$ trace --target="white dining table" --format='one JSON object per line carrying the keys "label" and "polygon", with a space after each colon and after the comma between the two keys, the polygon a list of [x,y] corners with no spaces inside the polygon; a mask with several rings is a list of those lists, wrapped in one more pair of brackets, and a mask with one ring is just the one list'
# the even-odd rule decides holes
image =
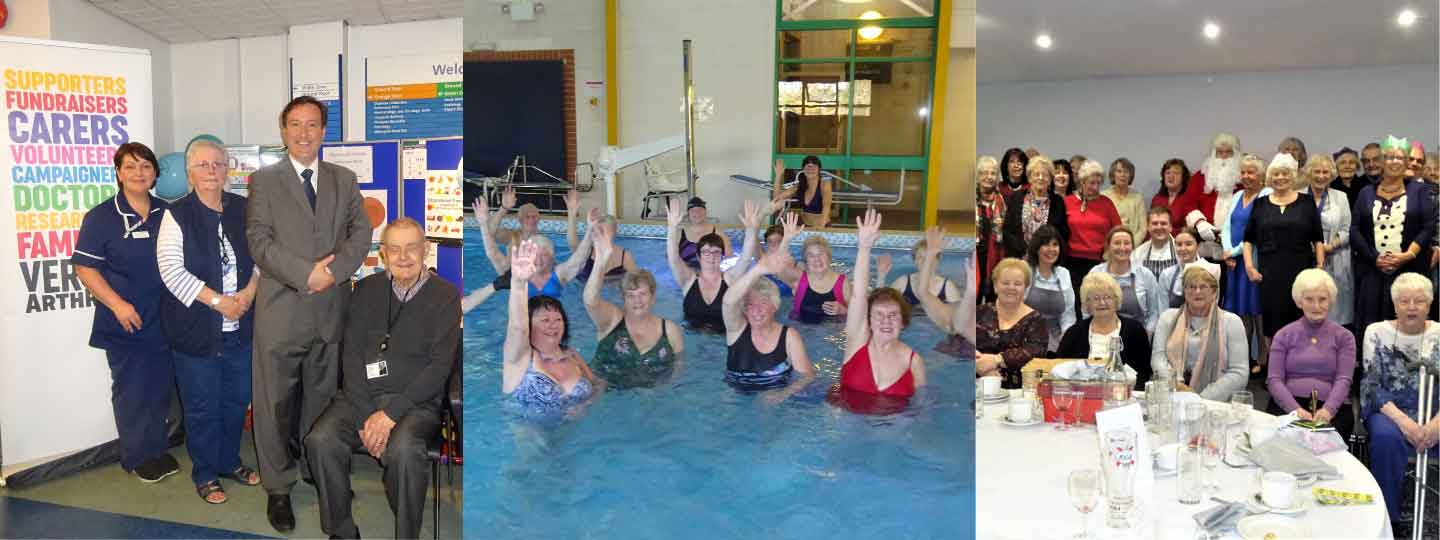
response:
{"label": "white dining table", "polygon": [[[1092,424],[1079,424],[1067,431],[1057,431],[1053,422],[1018,428],[1000,422],[1007,412],[1007,402],[984,405],[984,417],[976,421],[976,539],[987,540],[1070,539],[1082,529],[1081,514],[1070,504],[1066,480],[1071,471],[1084,468],[1100,469],[1100,453],[1097,431]],[[1186,505],[1177,501],[1176,475],[1156,475],[1154,489],[1147,501],[1136,497],[1135,528],[1119,530],[1105,528],[1106,505],[1104,500],[1087,516],[1092,536],[1101,539],[1196,539],[1198,527],[1192,516],[1218,505],[1211,496],[1238,503],[1255,493],[1256,466],[1237,468],[1221,463],[1215,470],[1219,493],[1207,493],[1200,504]],[[1378,485],[1368,469],[1351,454],[1341,449],[1318,457],[1337,468],[1342,479],[1316,482],[1314,486],[1375,495],[1372,505],[1322,506],[1311,500],[1307,511],[1289,516],[1308,526],[1314,539],[1346,538],[1392,539],[1391,526]],[[1248,422],[1262,422],[1275,417],[1254,409]],[[1233,528],[1219,537],[1226,540],[1242,538]],[[1207,406],[1218,409],[1229,405],[1206,401]],[[1310,488],[1300,490],[1308,497]]]}

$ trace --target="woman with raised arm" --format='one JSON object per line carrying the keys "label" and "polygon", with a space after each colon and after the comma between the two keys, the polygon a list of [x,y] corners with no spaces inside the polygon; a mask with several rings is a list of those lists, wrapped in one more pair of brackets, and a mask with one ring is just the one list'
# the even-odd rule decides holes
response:
{"label": "woman with raised arm", "polygon": [[[722,272],[720,264],[726,250],[722,237],[713,232],[700,237],[696,244],[700,264],[698,272],[685,263],[680,253],[680,246],[676,239],[677,234],[684,234],[681,225],[685,214],[681,214],[678,200],[672,200],[667,207],[668,232],[667,237],[667,258],[672,274],[684,293],[682,306],[686,323],[690,328],[717,332],[723,331],[725,327],[722,311],[722,299],[731,285],[744,271],[744,265],[738,263],[727,272]],[[756,230],[758,226],[760,209],[752,202],[746,201],[739,217],[746,229],[740,261],[745,261],[752,257],[756,248]]]}
{"label": "woman with raised arm", "polygon": [[[605,276],[597,271],[589,275],[584,291],[585,307],[600,337],[593,357],[595,372],[616,389],[653,386],[664,380],[672,380],[678,374],[684,345],[682,328],[678,324],[658,317],[652,311],[655,303],[656,283],[652,274],[643,268],[624,272],[620,287],[624,306],[617,306],[601,298],[601,291]],[[597,260],[605,260],[616,251],[613,230],[601,225],[595,230],[593,243]]]}
{"label": "woman with raised arm", "polygon": [[540,214],[539,209],[534,204],[528,203],[520,206],[518,214],[519,229],[503,229],[498,226],[511,209],[515,208],[517,197],[513,187],[507,187],[502,193],[502,207],[490,217],[489,226],[494,233],[497,244],[513,246],[537,233]]}
{"label": "woman with raised arm", "polygon": [[[882,287],[887,286],[901,292],[903,299],[911,306],[919,306],[919,297],[915,294],[914,287],[918,282],[918,269],[924,256],[926,241],[922,239],[912,247],[912,260],[916,266],[917,272],[903,275],[896,278],[892,281],[887,281],[892,267],[891,255],[887,254],[878,256],[876,262],[876,287]],[[945,276],[934,275],[931,281],[932,292],[938,296],[941,301],[946,303],[958,301],[960,296],[960,286]]]}
{"label": "woman with raised arm", "polygon": [[534,241],[537,236],[518,245],[511,255],[512,261],[508,325],[503,351],[502,391],[514,397],[528,415],[550,417],[578,412],[579,408],[593,401],[604,389],[605,381],[596,377],[576,349],[569,347],[568,317],[561,302],[552,296],[531,296],[527,284],[539,273],[545,250]]}
{"label": "woman with raised arm", "polygon": [[[605,259],[600,273],[606,277],[618,277],[629,271],[640,270],[629,251],[616,245],[614,250],[609,258]],[[571,189],[564,198],[567,206],[567,243],[572,250],[576,249],[580,242],[576,233],[576,217],[579,213],[580,205],[578,191]],[[593,250],[575,278],[579,281],[586,281],[594,270],[598,255]],[[618,227],[616,218],[612,215],[602,215],[597,226],[609,230],[611,239],[615,237]]]}
{"label": "woman with raised arm", "polygon": [[[803,389],[815,376],[815,370],[810,361],[801,336],[782,325],[775,318],[779,305],[779,294],[773,283],[759,278],[763,275],[774,273],[793,264],[793,258],[783,248],[765,256],[752,268],[741,276],[726,292],[723,298],[723,317],[728,349],[725,381],[740,389],[766,389],[761,397],[770,403],[778,403]],[[787,244],[803,229],[793,213],[785,217],[785,237],[783,242]]]}
{"label": "woman with raised arm", "polygon": [[784,171],[783,162],[778,159],[775,164],[774,196],[773,203],[795,199],[799,206],[803,223],[812,227],[828,227],[832,203],[833,181],[822,176],[822,165],[818,156],[810,155],[802,159],[802,168],[796,186],[787,189],[783,187],[784,183],[783,175]]}
{"label": "woman with raised arm", "polygon": [[936,346],[937,351],[959,358],[970,358],[975,356],[976,328],[975,323],[978,292],[976,257],[970,257],[968,269],[959,301],[946,304],[937,297],[929,285],[930,277],[935,275],[940,253],[945,245],[944,231],[936,225],[925,232],[926,247],[917,277],[915,292],[928,317],[949,337]]}
{"label": "woman with raised arm", "polygon": [[[539,249],[535,262],[537,269],[527,280],[527,290],[531,296],[545,295],[557,298],[563,293],[564,285],[574,281],[588,258],[593,240],[591,233],[599,228],[601,217],[597,208],[589,211],[587,231],[577,250],[562,264],[555,265],[554,247],[549,238],[543,235],[534,235],[530,239]],[[487,299],[496,291],[509,289],[512,279],[512,272],[508,268],[489,285],[471,292],[462,299],[462,313],[469,311]],[[482,225],[482,241],[485,245],[488,257],[492,255],[493,243]],[[477,215],[482,215],[485,208],[483,201],[476,203]]]}
{"label": "woman with raised arm", "polygon": [[[720,255],[722,259],[732,252],[729,238],[718,230],[717,226],[709,222],[707,204],[701,197],[693,197],[688,201],[686,212],[680,216],[683,220],[680,230],[678,240],[673,238],[669,239],[670,243],[675,244],[679,254],[684,263],[693,269],[698,269],[701,265],[700,259],[701,239],[712,235],[719,240],[723,250]],[[669,207],[678,207],[678,200],[671,200]],[[667,215],[671,209],[667,207]]]}
{"label": "woman with raised arm", "polygon": [[881,216],[873,209],[867,209],[863,218],[857,218],[858,248],[852,285],[852,304],[847,315],[846,326],[847,343],[840,376],[841,396],[848,392],[904,398],[914,395],[916,388],[926,384],[924,361],[913,350],[898,338],[910,319],[910,305],[896,289],[888,287],[879,288],[872,292],[867,291],[870,250],[879,235]]}

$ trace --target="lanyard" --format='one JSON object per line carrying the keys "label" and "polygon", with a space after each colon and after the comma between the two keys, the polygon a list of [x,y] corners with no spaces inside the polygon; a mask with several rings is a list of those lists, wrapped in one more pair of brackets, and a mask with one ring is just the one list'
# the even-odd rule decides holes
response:
{"label": "lanyard", "polygon": [[[409,301],[402,301],[400,308],[396,310],[393,305],[396,294],[395,294],[392,277],[392,284],[391,289],[388,293],[387,310],[387,319],[386,332],[383,340],[379,347],[380,351],[384,352],[388,350],[388,344],[391,338],[391,333],[398,322],[401,314]],[[401,292],[401,297],[409,298],[411,291],[415,286],[420,284],[419,275],[415,283]]]}

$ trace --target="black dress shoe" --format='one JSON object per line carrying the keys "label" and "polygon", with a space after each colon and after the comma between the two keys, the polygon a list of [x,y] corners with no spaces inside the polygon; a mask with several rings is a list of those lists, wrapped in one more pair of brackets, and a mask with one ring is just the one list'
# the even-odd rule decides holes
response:
{"label": "black dress shoe", "polygon": [[347,536],[337,535],[333,534],[329,536],[330,540],[360,540],[361,538],[357,527],[353,536]]}
{"label": "black dress shoe", "polygon": [[272,494],[268,496],[267,509],[267,513],[269,521],[273,528],[280,532],[284,533],[292,531],[295,526],[295,520],[289,495],[276,495]]}

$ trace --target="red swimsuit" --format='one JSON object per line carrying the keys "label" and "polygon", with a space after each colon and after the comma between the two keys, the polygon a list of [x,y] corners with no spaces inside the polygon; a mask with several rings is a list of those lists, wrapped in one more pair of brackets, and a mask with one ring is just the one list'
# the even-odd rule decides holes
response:
{"label": "red swimsuit", "polygon": [[[850,361],[843,365],[840,376],[841,385],[842,389],[886,396],[899,397],[911,397],[915,392],[914,380],[908,364],[905,373],[895,382],[883,390],[879,389],[875,380],[868,350],[868,342],[855,353]],[[912,349],[909,361],[913,362],[914,352]]]}

